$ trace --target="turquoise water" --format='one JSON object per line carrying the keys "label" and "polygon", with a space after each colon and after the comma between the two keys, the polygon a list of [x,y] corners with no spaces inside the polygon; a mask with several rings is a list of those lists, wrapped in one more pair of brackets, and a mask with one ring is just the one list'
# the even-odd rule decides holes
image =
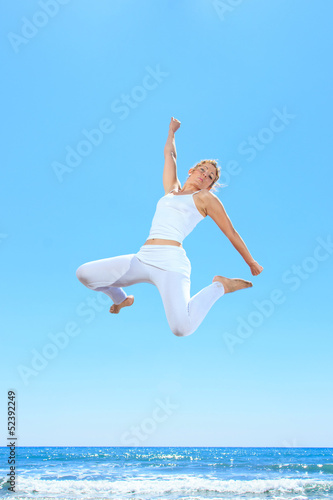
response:
{"label": "turquoise water", "polygon": [[0,448],[0,497],[22,498],[111,499],[173,500],[186,499],[197,500],[206,499],[310,499],[333,498],[333,448],[238,448],[152,447],[148,448],[98,447],[54,447],[33,448],[21,447],[16,449],[16,484],[15,493],[8,493],[8,448]]}

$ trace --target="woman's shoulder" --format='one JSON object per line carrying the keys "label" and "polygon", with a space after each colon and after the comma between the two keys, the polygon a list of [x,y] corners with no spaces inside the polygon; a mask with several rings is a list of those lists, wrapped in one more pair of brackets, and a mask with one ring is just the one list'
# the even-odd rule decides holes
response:
{"label": "woman's shoulder", "polygon": [[211,193],[209,189],[202,189],[195,194],[195,203],[199,211],[204,217],[208,215],[208,211],[214,202],[214,200],[219,199],[212,193]]}
{"label": "woman's shoulder", "polygon": [[207,201],[211,200],[215,198],[218,198],[208,189],[202,189],[197,193],[197,197],[203,201]]}

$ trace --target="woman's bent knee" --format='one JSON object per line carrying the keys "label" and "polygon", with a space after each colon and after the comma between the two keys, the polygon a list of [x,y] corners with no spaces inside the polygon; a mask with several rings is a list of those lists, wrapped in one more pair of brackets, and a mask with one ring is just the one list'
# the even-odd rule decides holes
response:
{"label": "woman's bent knee", "polygon": [[191,330],[189,326],[172,326],[170,325],[171,330],[174,335],[178,337],[182,337],[190,335],[192,332],[193,334],[192,328]]}
{"label": "woman's bent knee", "polygon": [[76,275],[79,281],[86,286],[89,287],[89,279],[87,271],[87,267],[86,264],[82,264],[76,271]]}
{"label": "woman's bent knee", "polygon": [[173,310],[172,313],[167,314],[167,318],[169,326],[173,334],[178,337],[182,337],[192,334],[193,330],[190,319],[186,312],[187,311],[181,311]]}

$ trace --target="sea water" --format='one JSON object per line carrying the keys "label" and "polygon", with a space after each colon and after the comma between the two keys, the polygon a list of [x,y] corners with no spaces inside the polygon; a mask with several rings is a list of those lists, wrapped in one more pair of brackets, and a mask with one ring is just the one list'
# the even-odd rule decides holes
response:
{"label": "sea water", "polygon": [[0,452],[0,497],[9,497],[13,499],[28,498],[97,499],[188,500],[215,499],[319,499],[326,498],[333,499],[333,448],[236,448],[192,447],[142,447],[138,448],[108,447],[16,447],[15,493],[8,493],[8,448],[1,447]]}

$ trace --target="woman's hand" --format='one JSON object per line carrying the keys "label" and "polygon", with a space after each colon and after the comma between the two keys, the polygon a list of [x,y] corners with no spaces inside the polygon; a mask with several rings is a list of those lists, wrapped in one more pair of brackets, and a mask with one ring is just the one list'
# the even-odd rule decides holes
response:
{"label": "woman's hand", "polygon": [[172,117],[171,120],[169,128],[171,130],[174,132],[176,132],[179,128],[181,124],[182,123],[178,120]]}
{"label": "woman's hand", "polygon": [[252,275],[257,276],[255,275],[259,275],[262,271],[263,269],[264,268],[260,265],[255,261],[253,261],[253,262],[249,264],[249,266],[251,270]]}

